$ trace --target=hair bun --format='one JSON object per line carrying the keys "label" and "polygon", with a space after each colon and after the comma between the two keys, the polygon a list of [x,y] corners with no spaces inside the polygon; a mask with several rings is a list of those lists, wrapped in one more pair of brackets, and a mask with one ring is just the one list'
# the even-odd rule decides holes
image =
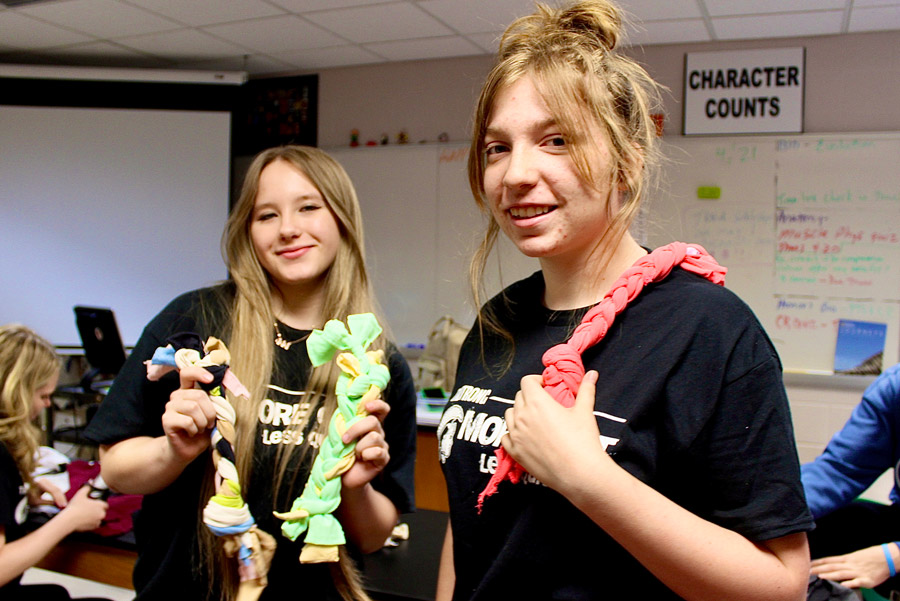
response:
{"label": "hair bun", "polygon": [[623,19],[620,11],[615,5],[603,0],[583,0],[571,4],[558,10],[556,14],[559,31],[565,30],[597,39],[603,49],[610,51],[615,48],[621,36]]}
{"label": "hair bun", "polygon": [[509,25],[501,39],[498,54],[502,57],[515,53],[519,47],[579,47],[590,52],[599,51],[604,54],[613,51],[621,37],[623,25],[622,13],[616,6],[607,0],[581,0],[559,8],[538,3],[536,13],[518,18]]}

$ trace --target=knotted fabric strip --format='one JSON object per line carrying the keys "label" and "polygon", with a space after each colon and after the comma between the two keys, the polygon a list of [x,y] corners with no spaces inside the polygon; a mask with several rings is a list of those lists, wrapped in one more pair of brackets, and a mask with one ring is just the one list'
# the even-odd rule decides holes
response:
{"label": "knotted fabric strip", "polygon": [[282,533],[293,541],[308,530],[300,557],[300,563],[338,562],[340,546],[346,542],[342,526],[332,514],[341,502],[341,475],[352,467],[355,461],[356,441],[346,444],[341,439],[347,429],[367,414],[365,406],[368,401],[378,398],[390,379],[389,370],[385,365],[383,351],[366,351],[367,347],[379,336],[382,330],[373,314],[348,315],[346,328],[340,320],[329,320],[322,330],[313,330],[307,341],[308,354],[314,367],[335,359],[341,371],[335,389],[337,405],[329,423],[327,435],[314,461],[309,478],[300,496],[295,499],[289,512],[276,512],[275,516],[283,520]]}
{"label": "knotted fabric strip", "polygon": [[209,396],[216,409],[217,418],[215,427],[211,430],[212,456],[215,467],[215,493],[209,500],[203,512],[203,521],[212,532],[222,538],[226,556],[237,558],[240,583],[236,601],[256,601],[267,584],[267,576],[276,544],[272,536],[258,528],[243,498],[237,470],[234,444],[236,412],[223,391],[249,399],[249,393],[229,368],[230,355],[223,341],[210,337],[204,345],[199,335],[192,333],[179,333],[168,339],[167,346],[158,348],[151,359],[146,362],[149,380],[157,380],[166,373],[190,366],[203,367],[214,376],[212,383],[197,383]]}
{"label": "knotted fabric strip", "polygon": [[[543,386],[553,398],[566,407],[573,407],[578,389],[585,374],[582,356],[585,350],[598,343],[606,334],[616,317],[637,297],[647,284],[664,280],[676,265],[687,271],[700,275],[718,285],[724,285],[726,269],[718,264],[700,245],[673,242],[642,257],[618,278],[601,301],[587,312],[569,340],[550,348],[543,356]],[[500,483],[507,480],[517,484],[526,472],[501,446],[494,451],[497,458],[497,468],[483,491],[479,494],[477,506],[480,513],[485,499],[496,492]]]}

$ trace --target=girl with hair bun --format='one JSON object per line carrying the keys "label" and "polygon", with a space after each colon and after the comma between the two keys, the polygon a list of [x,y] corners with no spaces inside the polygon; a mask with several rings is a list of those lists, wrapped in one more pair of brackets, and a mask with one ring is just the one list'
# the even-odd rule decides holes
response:
{"label": "girl with hair bun", "polygon": [[616,51],[623,31],[619,8],[606,0],[584,0],[559,8],[538,5],[536,12],[513,22],[502,37],[496,62],[488,75],[476,107],[468,168],[472,193],[490,223],[470,266],[472,285],[477,304],[484,267],[500,231],[526,256],[539,258],[541,271],[510,286],[484,305],[461,350],[454,392],[439,424],[440,456],[448,486],[450,514],[438,585],[438,601],[514,599],[652,599],[797,601],[805,596],[809,567],[806,533],[813,525],[805,502],[779,357],[751,310],[722,285],[725,271],[698,245],[675,242],[650,252],[629,233],[658,159],[653,112],[659,110],[658,86],[639,65]]}
{"label": "girl with hair bun", "polygon": [[[226,223],[222,241],[230,281],[183,294],[168,305],[147,326],[85,434],[101,444],[102,477],[114,490],[146,495],[134,525],[138,554],[133,577],[138,599],[304,599],[368,601],[353,559],[382,547],[401,513],[413,510],[413,468],[415,460],[415,390],[407,364],[394,345],[380,335],[369,348],[384,351],[391,378],[382,396],[363,403],[369,414],[343,432],[344,444],[355,442],[355,463],[340,475],[340,504],[334,514],[347,537],[336,562],[300,562],[305,537],[285,537],[275,512],[288,512],[306,484],[338,403],[335,387],[341,372],[333,362],[312,368],[306,339],[330,319],[345,321],[349,315],[374,312],[375,304],[366,270],[361,212],[356,192],[345,170],[325,152],[308,146],[285,146],[263,150],[249,166],[240,195]],[[236,418],[232,427],[223,427],[212,398],[201,387],[214,379],[210,371],[194,365],[150,382],[144,363],[182,331],[222,340],[230,353],[230,367],[248,392],[230,399]],[[216,537],[209,530],[225,531],[212,513],[228,515],[235,499],[226,497],[214,483],[213,462],[222,441],[210,452],[212,428],[232,445],[235,458],[227,482],[238,482],[252,520],[259,543],[240,547],[251,551],[252,567],[226,536]],[[269,570],[259,569],[255,557],[264,563],[267,539],[276,545]],[[213,493],[223,503],[204,512]]]}
{"label": "girl with hair bun", "polygon": [[[50,403],[50,398],[58,383],[60,368],[59,359],[53,346],[29,328],[16,324],[0,326],[0,597],[5,601],[66,601],[71,597],[62,586],[51,584],[21,585],[20,578],[25,570],[34,566],[63,539],[73,532],[94,530],[100,526],[108,507],[106,502],[88,497],[89,487],[81,487],[69,501],[63,492],[48,481],[32,478],[31,474],[35,466],[35,455],[39,448],[41,432],[33,421]],[[29,532],[24,524],[29,504],[42,504],[41,495],[48,493],[61,511],[36,530]]]}

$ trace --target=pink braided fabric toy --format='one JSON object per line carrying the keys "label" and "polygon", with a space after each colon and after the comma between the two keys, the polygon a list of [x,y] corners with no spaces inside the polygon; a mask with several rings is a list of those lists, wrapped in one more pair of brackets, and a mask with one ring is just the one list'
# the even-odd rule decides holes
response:
{"label": "pink braided fabric toy", "polygon": [[[575,402],[575,396],[585,373],[582,357],[583,352],[596,344],[605,336],[617,315],[622,312],[633,299],[637,297],[647,284],[664,280],[675,266],[679,266],[685,270],[702,276],[719,286],[724,284],[726,269],[720,265],[699,245],[674,242],[657,249],[641,258],[618,279],[600,302],[588,311],[570,339],[549,349],[542,358],[545,368],[542,374],[544,389],[564,407],[572,407]],[[498,461],[496,470],[483,491],[479,494],[477,506],[480,513],[485,499],[496,492],[500,483],[507,480],[517,484],[526,472],[501,446],[494,451]]]}

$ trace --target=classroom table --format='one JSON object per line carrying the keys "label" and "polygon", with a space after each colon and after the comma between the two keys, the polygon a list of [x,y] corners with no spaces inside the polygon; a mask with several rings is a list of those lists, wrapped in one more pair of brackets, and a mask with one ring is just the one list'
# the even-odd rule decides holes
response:
{"label": "classroom table", "polygon": [[[431,601],[434,597],[441,549],[447,524],[446,512],[419,509],[416,513],[401,515],[401,522],[408,524],[410,533],[409,539],[401,542],[395,547],[387,547],[363,557],[362,568],[365,588],[376,601]],[[69,537],[37,565],[42,568],[131,589],[131,572],[136,555],[133,536],[129,533],[121,537],[106,539],[86,533],[80,533]]]}
{"label": "classroom table", "polygon": [[363,566],[364,586],[375,601],[429,601],[434,599],[440,556],[448,519],[445,512],[420,509],[414,513],[401,515],[401,522],[408,524],[410,533],[409,540],[400,542],[397,547],[386,547],[375,553],[365,556]]}

